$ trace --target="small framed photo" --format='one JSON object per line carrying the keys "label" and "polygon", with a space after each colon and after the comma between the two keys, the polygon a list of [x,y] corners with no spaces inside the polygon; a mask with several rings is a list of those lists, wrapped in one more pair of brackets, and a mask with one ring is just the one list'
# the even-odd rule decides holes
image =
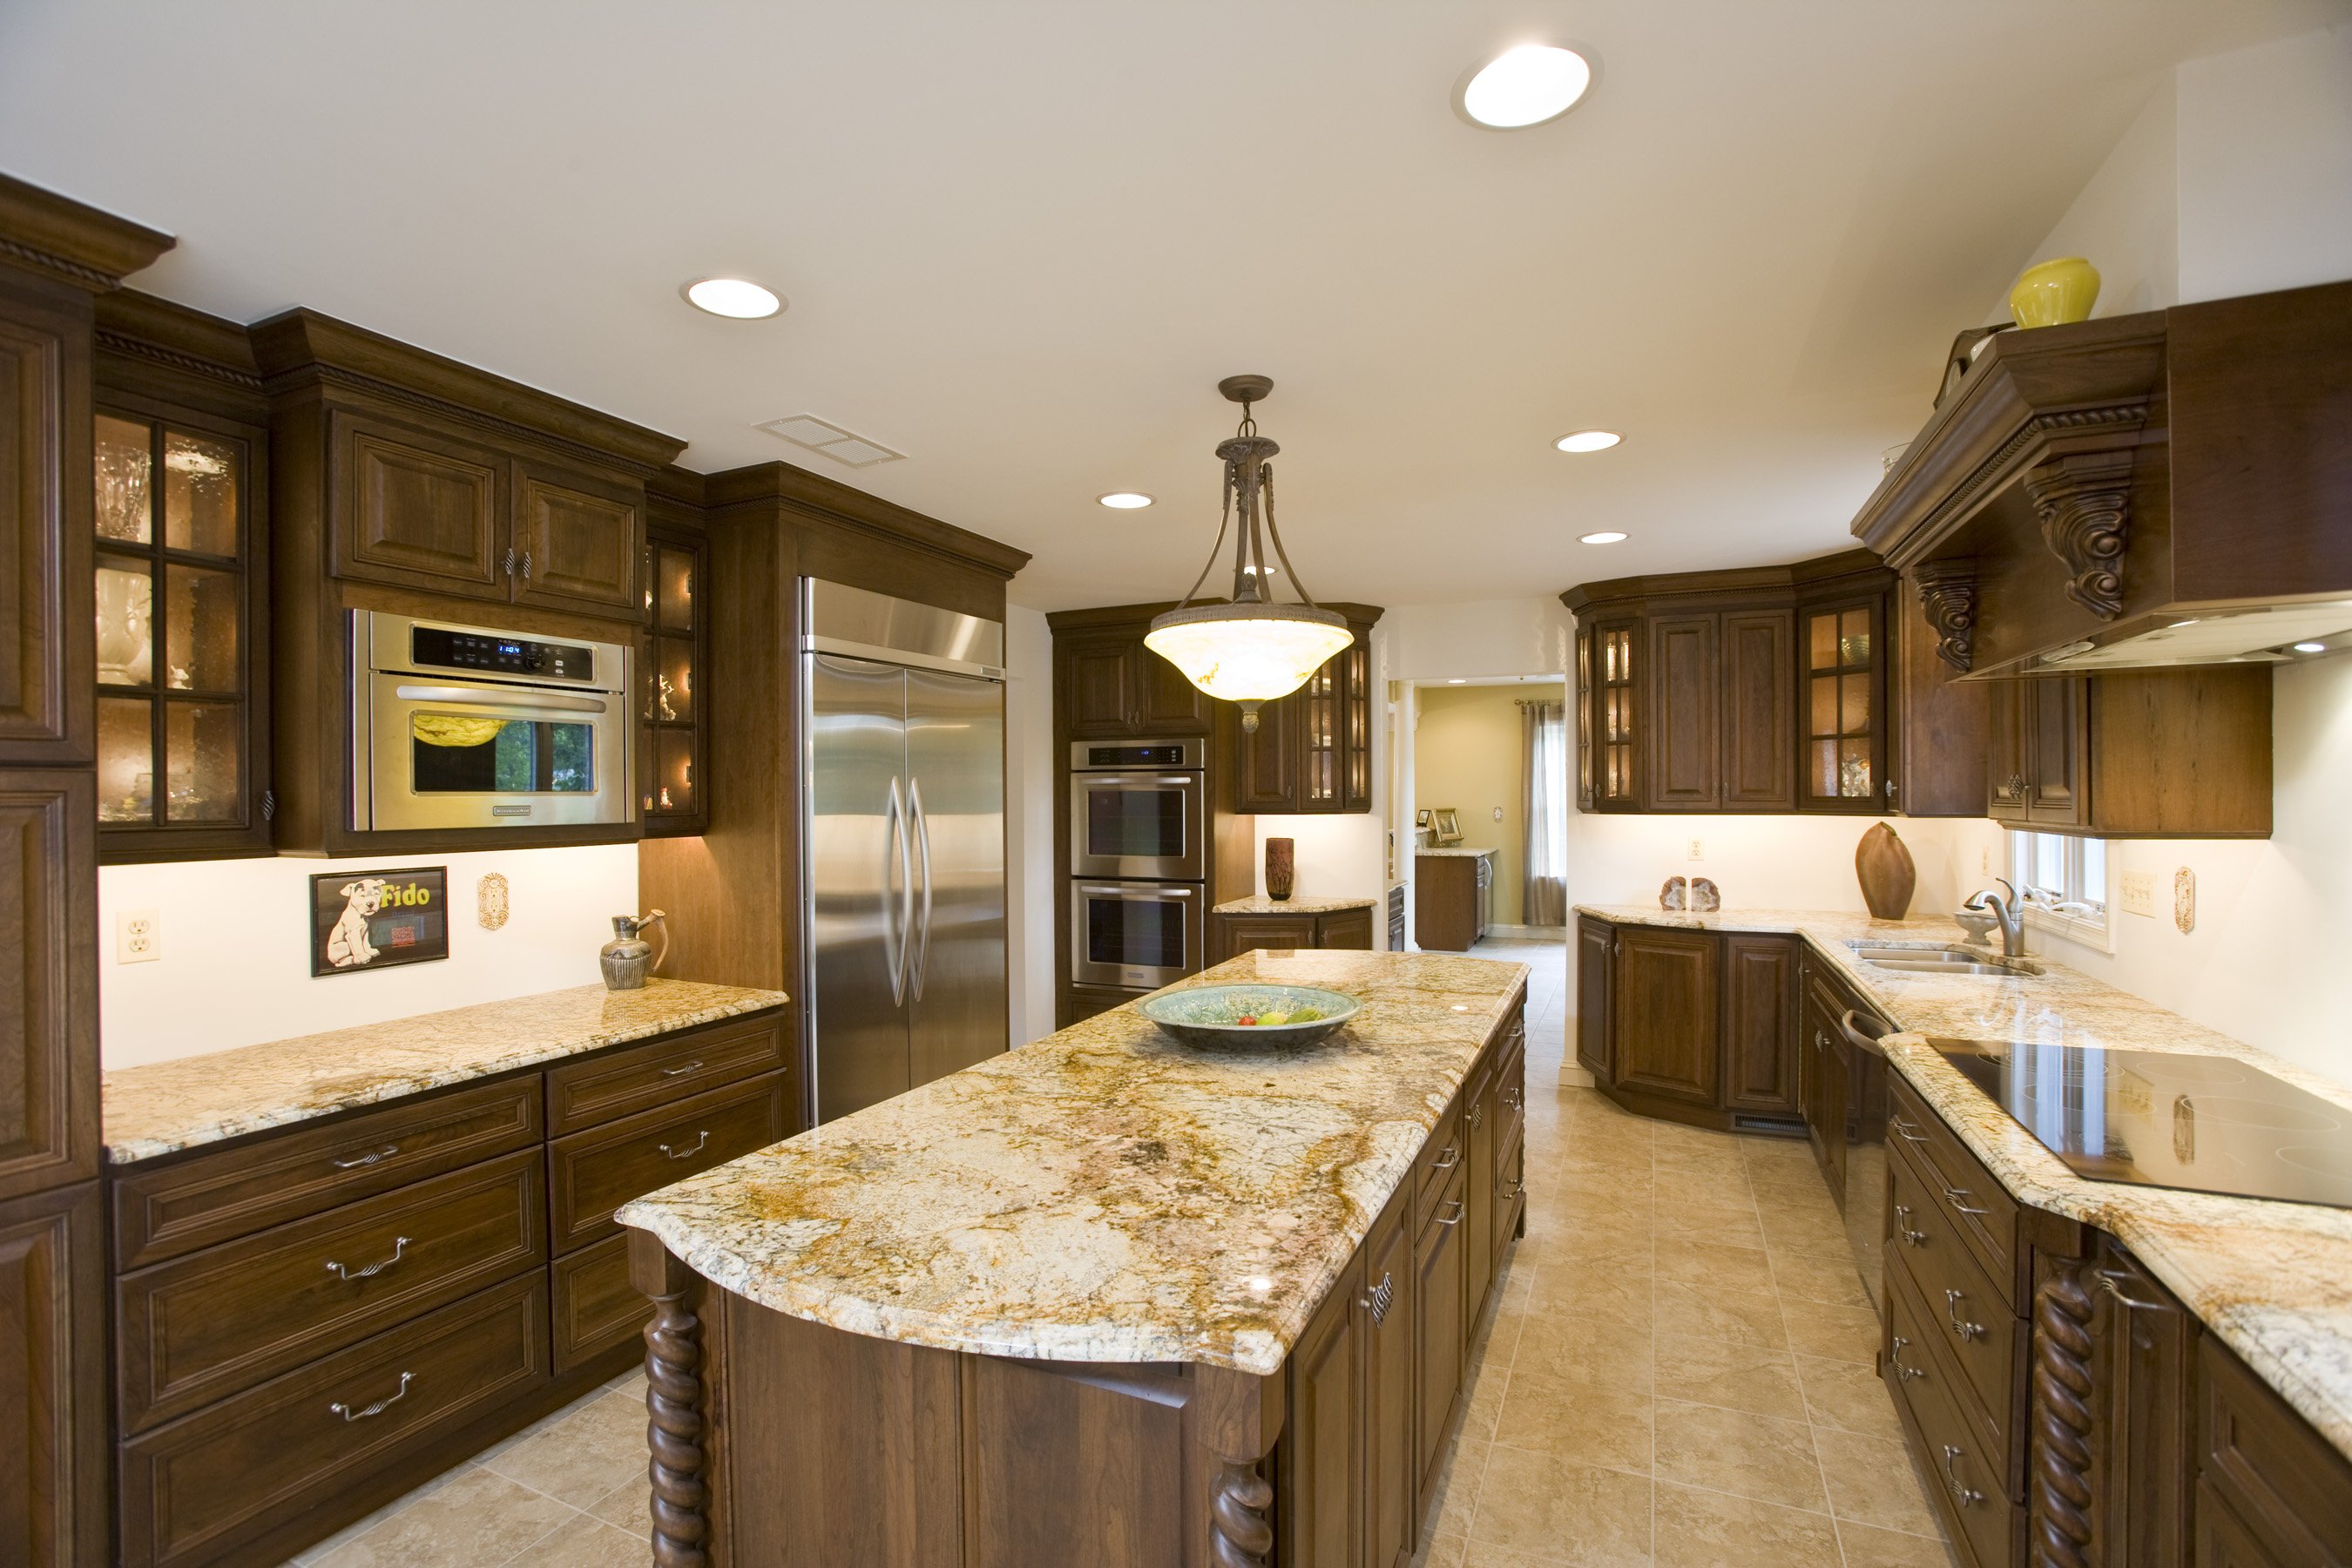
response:
{"label": "small framed photo", "polygon": [[1433,827],[1435,841],[1438,845],[1447,846],[1458,843],[1462,837],[1459,827],[1457,808],[1435,808]]}
{"label": "small framed photo", "polygon": [[1415,827],[1420,828],[1428,828],[1432,826],[1433,814],[1430,808],[1423,807],[1417,810],[1415,819]]}
{"label": "small framed photo", "polygon": [[336,872],[310,877],[313,977],[333,975],[448,958],[448,930],[446,867]]}

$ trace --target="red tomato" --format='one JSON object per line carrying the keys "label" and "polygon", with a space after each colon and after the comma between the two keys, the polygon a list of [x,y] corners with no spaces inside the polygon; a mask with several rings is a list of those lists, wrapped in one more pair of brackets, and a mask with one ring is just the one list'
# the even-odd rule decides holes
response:
{"label": "red tomato", "polygon": [[1257,1020],[1255,1016],[1245,1015],[1236,1018],[1236,1024],[1240,1026],[1256,1026]]}

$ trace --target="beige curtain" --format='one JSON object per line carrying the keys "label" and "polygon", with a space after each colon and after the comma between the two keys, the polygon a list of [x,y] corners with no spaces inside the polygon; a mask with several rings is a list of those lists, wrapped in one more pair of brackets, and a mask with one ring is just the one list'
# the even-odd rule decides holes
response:
{"label": "beige curtain", "polygon": [[1528,925],[1562,926],[1566,925],[1565,869],[1567,834],[1566,765],[1566,731],[1563,702],[1521,701],[1523,738],[1523,804],[1526,830],[1523,922]]}

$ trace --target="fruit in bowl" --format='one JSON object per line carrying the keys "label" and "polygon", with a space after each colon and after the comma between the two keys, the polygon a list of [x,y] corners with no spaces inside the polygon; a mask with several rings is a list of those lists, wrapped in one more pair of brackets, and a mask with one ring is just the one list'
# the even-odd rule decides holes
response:
{"label": "fruit in bowl", "polygon": [[1191,986],[1146,998],[1138,1009],[1166,1032],[1189,1044],[1214,1047],[1245,1043],[1260,1048],[1269,1046],[1301,1047],[1320,1042],[1352,1019],[1361,1005],[1355,998],[1317,987],[1262,984]]}

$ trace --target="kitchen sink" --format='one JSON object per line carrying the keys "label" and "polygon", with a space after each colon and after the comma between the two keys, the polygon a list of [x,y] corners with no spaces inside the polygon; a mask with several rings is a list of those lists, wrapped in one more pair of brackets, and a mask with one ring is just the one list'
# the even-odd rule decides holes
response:
{"label": "kitchen sink", "polygon": [[1857,959],[1872,967],[1902,973],[2002,976],[2012,977],[2042,974],[2041,966],[2024,959],[2000,959],[1980,950],[1954,946],[1939,948],[1866,947],[1856,949]]}

